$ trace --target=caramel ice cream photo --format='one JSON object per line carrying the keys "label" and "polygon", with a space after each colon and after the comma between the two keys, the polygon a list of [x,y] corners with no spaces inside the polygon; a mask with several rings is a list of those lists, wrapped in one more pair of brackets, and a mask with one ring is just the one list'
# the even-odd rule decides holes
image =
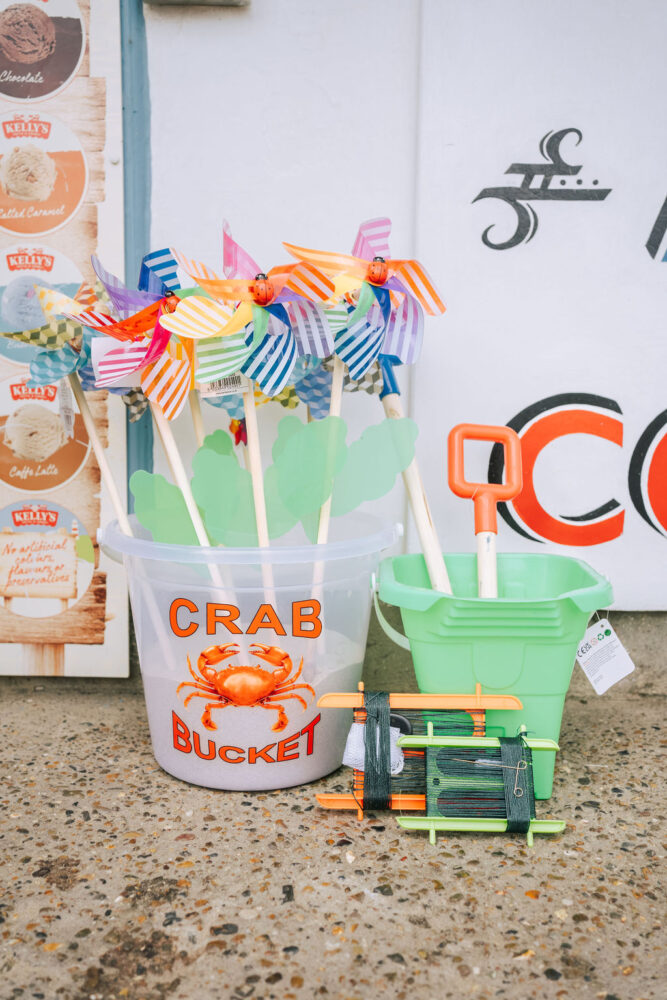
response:
{"label": "caramel ice cream photo", "polygon": [[66,123],[44,111],[26,113],[18,109],[0,116],[0,229],[22,236],[40,237],[65,225],[78,210],[84,197],[88,178],[87,162],[79,138]]}
{"label": "caramel ice cream photo", "polygon": [[56,45],[56,34],[54,25],[49,15],[32,3],[12,4],[0,13],[0,52],[11,62],[27,65],[31,65],[47,58],[54,52]]}
{"label": "caramel ice cream photo", "polygon": [[57,172],[55,162],[48,153],[30,144],[21,147],[15,146],[9,154],[4,155],[0,161],[0,183],[7,196],[22,200],[39,202],[47,200],[53,191],[55,185]]}

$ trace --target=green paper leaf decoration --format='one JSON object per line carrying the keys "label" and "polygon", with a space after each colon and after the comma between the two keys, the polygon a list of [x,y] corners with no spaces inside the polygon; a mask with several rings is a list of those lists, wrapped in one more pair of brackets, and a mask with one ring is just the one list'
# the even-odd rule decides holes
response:
{"label": "green paper leaf decoration", "polygon": [[135,513],[140,523],[149,530],[155,542],[189,545],[197,545],[198,541],[182,494],[179,488],[170,483],[161,475],[138,470],[131,477],[129,485],[135,501]]}
{"label": "green paper leaf decoration", "polygon": [[235,457],[234,446],[230,436],[223,429],[218,429],[205,437],[203,443],[202,447],[215,452],[221,455],[231,455]]}
{"label": "green paper leaf decoration", "polygon": [[264,478],[264,489],[268,528],[270,538],[277,538],[288,532],[298,523],[298,519],[285,505],[281,497],[278,482],[279,471],[274,464],[267,469]]}
{"label": "green paper leaf decoration", "polygon": [[347,448],[347,458],[334,486],[331,512],[333,516],[343,515],[357,508],[361,503],[383,497],[393,486],[397,475],[409,465],[414,456],[418,427],[410,418],[395,419],[386,419],[379,424],[367,428],[358,440]]}
{"label": "green paper leaf decoration", "polygon": [[194,456],[193,467],[192,491],[196,502],[202,511],[206,527],[210,537],[218,543],[230,546],[257,546],[258,542],[256,529],[251,477],[250,473],[240,467],[234,454],[226,455],[202,446]]}
{"label": "green paper leaf decoration", "polygon": [[[286,509],[299,520],[319,509],[332,492],[334,480],[344,465],[347,449],[345,443],[347,428],[345,423],[340,417],[328,417],[301,426],[299,431],[291,422],[279,437],[281,443],[274,466],[276,484],[280,498]],[[299,420],[294,417],[285,417],[280,424]]]}
{"label": "green paper leaf decoration", "polygon": [[87,535],[81,535],[77,537],[75,544],[75,551],[77,558],[90,563],[94,563],[95,559],[94,548],[91,538]]}
{"label": "green paper leaf decoration", "polygon": [[277,436],[272,449],[272,456],[274,463],[277,463],[287,444],[292,437],[302,431],[304,427],[302,420],[297,415],[287,415],[280,420],[277,430]]}

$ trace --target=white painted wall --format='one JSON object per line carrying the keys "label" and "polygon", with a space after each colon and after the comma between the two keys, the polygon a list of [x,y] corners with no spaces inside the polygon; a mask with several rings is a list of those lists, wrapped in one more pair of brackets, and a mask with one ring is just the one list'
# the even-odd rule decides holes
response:
{"label": "white painted wall", "polygon": [[[152,111],[153,213],[152,246],[169,243],[219,266],[221,219],[229,218],[235,236],[267,268],[282,258],[280,240],[347,251],[359,220],[386,213],[394,217],[393,254],[420,257],[431,272],[448,306],[448,315],[428,321],[424,352],[414,372],[402,374],[414,389],[410,407],[421,427],[419,455],[442,544],[451,551],[473,548],[471,506],[451,496],[446,486],[446,434],[459,421],[504,423],[526,406],[552,395],[576,392],[614,398],[623,411],[624,447],[575,433],[545,448],[536,467],[535,488],[548,511],[557,517],[585,513],[614,496],[626,511],[624,534],[610,542],[580,549],[528,542],[501,523],[499,549],[561,552],[589,560],[612,579],[620,607],[667,608],[667,539],[639,518],[627,490],[629,459],[643,429],[665,406],[662,373],[666,363],[667,266],[643,247],[666,194],[667,134],[659,111],[667,11],[663,0],[563,0],[557,8],[543,0],[254,0],[243,9],[146,7]],[[511,208],[493,199],[472,204],[481,188],[522,181],[503,174],[510,163],[540,161],[538,143],[545,133],[571,127],[583,131],[579,147],[570,138],[562,151],[570,163],[582,164],[582,182],[613,189],[606,202],[536,202],[540,228],[531,242],[502,252],[483,246],[480,233],[493,222],[506,237],[513,227]],[[379,419],[376,399],[347,395],[344,410],[356,436],[363,426]],[[377,508],[395,519],[405,516],[401,486]],[[488,455],[477,451],[469,478],[484,477]],[[278,412],[263,415],[266,453]],[[418,547],[412,531],[407,546]]]}
{"label": "white painted wall", "polygon": [[[342,0],[329,4],[300,0],[253,0],[249,8],[145,8],[151,92],[151,134],[153,169],[151,246],[170,244],[219,268],[221,263],[221,221],[227,217],[235,237],[266,268],[287,258],[280,241],[350,251],[359,221],[385,213],[393,217],[393,253],[410,256],[414,246],[420,2],[382,0],[381,15],[376,1]],[[343,413],[355,438],[367,424],[380,421],[382,413],[377,397],[347,393]],[[402,484],[374,508],[397,520],[404,519]],[[285,411],[273,405],[260,411],[266,461],[272,436],[270,427]],[[189,447],[189,429],[184,418],[178,424],[178,437]],[[204,403],[208,427],[215,427],[219,412]],[[158,470],[164,471],[162,456],[156,456]]]}
{"label": "white painted wall", "polygon": [[[615,497],[625,512],[623,535],[603,544],[575,547],[528,541],[500,522],[499,551],[551,552],[585,560],[611,579],[618,608],[667,608],[667,538],[641,520],[627,490],[630,459],[642,431],[665,408],[664,375],[667,358],[667,263],[651,258],[644,247],[667,192],[667,132],[660,118],[661,69],[667,26],[667,9],[662,1],[564,0],[556,6],[532,0],[423,0],[421,132],[417,252],[440,280],[448,310],[436,337],[428,337],[415,373],[414,414],[426,443],[439,456],[423,476],[442,539],[449,550],[469,550],[472,540],[472,506],[449,493],[442,467],[447,428],[462,421],[503,424],[532,403],[561,393],[583,393],[613,398],[622,410],[623,446],[586,434],[569,434],[547,445],[536,462],[534,483],[538,499],[552,517],[583,514]],[[540,225],[531,241],[501,252],[482,245],[481,232],[495,223],[494,239],[510,238],[516,221],[510,206],[496,199],[472,201],[483,188],[506,184],[519,187],[522,175],[504,175],[511,162],[544,163],[537,145],[546,132],[576,126],[584,136],[578,145],[568,136],[561,150],[568,163],[582,165],[579,178],[554,177],[552,188],[598,185],[612,190],[604,202],[532,201]],[[469,479],[485,478],[489,451],[471,457]]]}

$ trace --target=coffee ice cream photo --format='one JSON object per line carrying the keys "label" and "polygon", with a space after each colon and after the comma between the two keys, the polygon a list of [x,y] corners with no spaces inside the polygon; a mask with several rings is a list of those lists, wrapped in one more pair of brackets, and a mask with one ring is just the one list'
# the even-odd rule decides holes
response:
{"label": "coffee ice cream photo", "polygon": [[30,65],[42,61],[54,52],[56,44],[56,32],[51,18],[42,10],[33,3],[12,4],[0,13],[0,51],[10,62]]}
{"label": "coffee ice cream photo", "polygon": [[48,199],[54,188],[56,180],[56,164],[49,154],[31,144],[16,146],[0,160],[0,183],[7,196],[22,200],[39,202]]}
{"label": "coffee ice cream photo", "polygon": [[5,445],[19,458],[35,461],[44,461],[65,444],[66,436],[60,415],[36,403],[29,403],[20,407],[8,417],[4,429]]}

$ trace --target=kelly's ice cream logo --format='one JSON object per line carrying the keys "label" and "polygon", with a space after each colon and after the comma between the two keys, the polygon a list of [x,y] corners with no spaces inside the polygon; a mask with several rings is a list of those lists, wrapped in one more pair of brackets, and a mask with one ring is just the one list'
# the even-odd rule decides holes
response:
{"label": "kelly's ice cream logo", "polygon": [[4,134],[7,139],[31,138],[44,139],[48,139],[51,132],[51,122],[42,120],[38,115],[26,115],[15,114],[11,120],[3,121],[2,126]]}
{"label": "kelly's ice cream logo", "polygon": [[6,254],[6,260],[9,271],[13,271],[32,270],[50,272],[54,264],[54,256],[38,250],[22,249]]}
{"label": "kelly's ice cream logo", "polygon": [[11,396],[14,401],[41,401],[54,402],[57,395],[57,387],[53,385],[39,386],[29,386],[24,383],[18,383],[16,384],[10,384],[10,392]]}
{"label": "kelly's ice cream logo", "polygon": [[[190,656],[186,656],[187,672],[176,688],[185,709],[195,699],[204,699],[204,704],[199,703],[201,724],[208,731],[218,731],[218,723],[211,714],[221,709],[250,708],[277,712],[271,729],[278,733],[286,730],[294,711],[306,711],[315,697],[315,689],[301,679],[304,663],[302,656],[297,666],[289,653],[279,646],[253,641],[245,655],[235,641],[205,646],[199,653],[194,667]],[[307,756],[313,753],[316,726],[320,720],[320,715],[285,739],[272,742],[261,748],[220,745],[210,738],[204,751],[198,734],[172,710],[173,747],[183,753],[194,753],[202,759],[212,760],[218,757],[227,763],[276,763],[297,759],[303,751]],[[188,598],[177,598],[172,602],[169,613],[169,627],[175,635],[183,638],[194,636],[201,628],[207,636],[215,636],[219,628],[231,635],[255,635],[261,630],[269,630],[282,637],[288,634],[272,604],[261,604],[246,629],[239,626],[240,610],[234,605],[208,603],[202,609]],[[321,605],[315,598],[292,603],[291,634],[297,638],[317,638],[321,633]],[[259,662],[242,662],[251,659]]]}
{"label": "kelly's ice cream logo", "polygon": [[58,521],[59,513],[45,506],[33,505],[35,506],[28,506],[12,511],[12,519],[16,527],[34,526],[39,527],[56,528]]}

